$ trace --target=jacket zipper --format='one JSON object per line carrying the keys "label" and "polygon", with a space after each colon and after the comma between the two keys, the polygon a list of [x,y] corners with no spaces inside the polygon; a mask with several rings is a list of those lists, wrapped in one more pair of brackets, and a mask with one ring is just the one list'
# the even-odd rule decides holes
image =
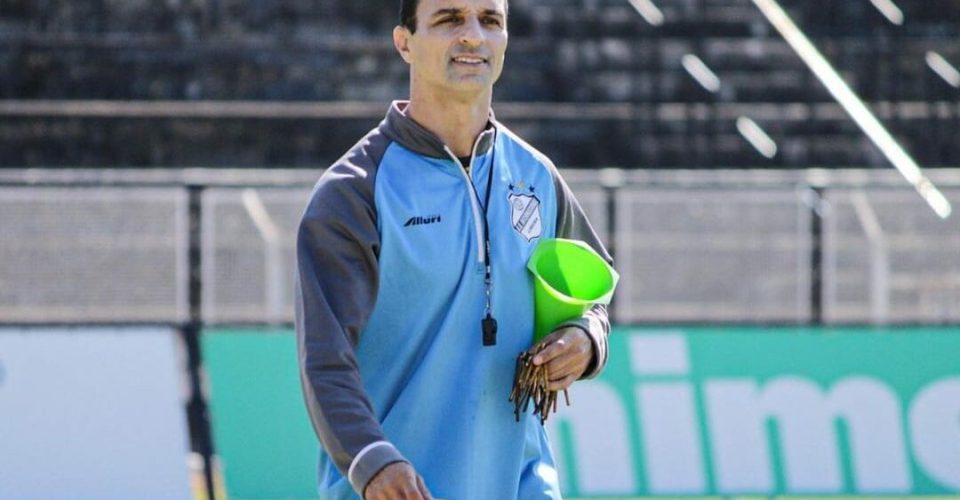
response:
{"label": "jacket zipper", "polygon": [[[456,155],[450,150],[448,146],[444,145],[444,149],[455,163],[460,166],[459,170],[466,181],[470,196],[476,235],[478,263],[482,265],[486,265],[484,253],[483,216],[478,197],[478,194],[470,176]],[[475,141],[471,155],[471,165],[476,156],[477,148],[484,135],[491,132],[485,131]],[[491,185],[488,189],[492,189]]]}

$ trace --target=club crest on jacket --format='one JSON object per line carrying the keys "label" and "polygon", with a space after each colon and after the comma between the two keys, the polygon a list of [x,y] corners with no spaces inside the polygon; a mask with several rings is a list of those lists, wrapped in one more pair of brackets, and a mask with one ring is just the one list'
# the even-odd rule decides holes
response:
{"label": "club crest on jacket", "polygon": [[529,242],[542,235],[541,205],[540,201],[534,193],[534,188],[530,186],[527,193],[522,192],[520,193],[513,192],[515,188],[523,189],[522,181],[516,186],[510,185],[511,192],[507,198],[511,208],[511,222],[514,229]]}

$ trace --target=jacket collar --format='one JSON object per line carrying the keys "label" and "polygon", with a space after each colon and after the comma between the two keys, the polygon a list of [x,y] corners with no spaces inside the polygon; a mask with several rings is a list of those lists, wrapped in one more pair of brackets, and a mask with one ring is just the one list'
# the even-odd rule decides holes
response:
{"label": "jacket collar", "polygon": [[[410,101],[393,101],[380,127],[387,137],[405,147],[419,154],[434,158],[450,158],[444,143],[441,139],[408,116],[403,112]],[[484,154],[490,150],[493,145],[497,123],[491,109],[487,127],[478,137],[474,148],[477,155]]]}

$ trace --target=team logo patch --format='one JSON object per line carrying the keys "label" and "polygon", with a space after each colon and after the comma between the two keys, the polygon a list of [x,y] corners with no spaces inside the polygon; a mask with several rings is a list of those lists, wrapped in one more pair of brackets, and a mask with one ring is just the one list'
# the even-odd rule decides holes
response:
{"label": "team logo patch", "polygon": [[508,201],[511,207],[511,221],[513,227],[518,233],[529,241],[542,235],[541,205],[540,201],[531,189],[529,194],[521,194],[511,193],[508,197]]}

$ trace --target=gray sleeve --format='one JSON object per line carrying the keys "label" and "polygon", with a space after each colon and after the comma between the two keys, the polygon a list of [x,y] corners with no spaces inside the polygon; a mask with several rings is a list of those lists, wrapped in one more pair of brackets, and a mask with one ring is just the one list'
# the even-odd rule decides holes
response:
{"label": "gray sleeve", "polygon": [[[613,260],[588,220],[581,206],[568,186],[556,169],[552,167],[557,195],[557,237],[584,241],[595,250],[609,263],[613,266]],[[606,305],[595,305],[580,318],[563,323],[561,326],[576,326],[585,331],[592,341],[594,357],[581,378],[592,378],[598,375],[606,365],[608,349],[608,338],[610,326]]]}
{"label": "gray sleeve", "polygon": [[296,244],[297,278],[295,303],[297,343],[302,388],[312,425],[323,446],[337,467],[350,481],[357,493],[361,495],[368,482],[385,466],[405,459],[386,439],[361,381],[354,349],[374,306],[378,287],[378,264],[379,240],[373,196],[373,168],[366,165],[370,160],[357,152],[352,162],[349,155],[328,170],[320,179],[299,225]]}

